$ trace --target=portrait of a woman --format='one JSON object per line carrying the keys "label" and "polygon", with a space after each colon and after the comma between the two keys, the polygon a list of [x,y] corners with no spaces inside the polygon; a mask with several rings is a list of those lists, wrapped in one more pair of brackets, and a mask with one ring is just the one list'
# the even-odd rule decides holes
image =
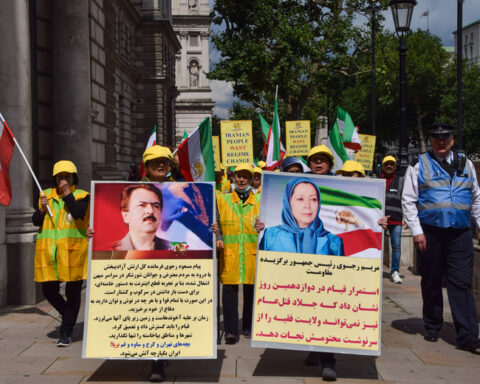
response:
{"label": "portrait of a woman", "polygon": [[321,201],[319,188],[311,180],[302,177],[293,179],[286,185],[283,197],[283,207],[281,216],[283,224],[273,227],[266,228],[262,239],[259,246],[259,250],[286,252],[344,256],[344,249],[342,239],[326,230],[319,216]]}

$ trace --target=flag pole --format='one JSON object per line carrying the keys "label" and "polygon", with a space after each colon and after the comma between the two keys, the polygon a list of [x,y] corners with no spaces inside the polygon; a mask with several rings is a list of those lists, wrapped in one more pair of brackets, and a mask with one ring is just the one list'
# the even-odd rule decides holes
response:
{"label": "flag pole", "polygon": [[[27,159],[19,144],[1,113],[0,114],[0,120],[11,136],[26,164],[39,190],[40,194],[40,195],[45,196],[45,195]],[[50,205],[47,205],[47,209],[50,217],[53,222],[53,215],[50,209]]]}

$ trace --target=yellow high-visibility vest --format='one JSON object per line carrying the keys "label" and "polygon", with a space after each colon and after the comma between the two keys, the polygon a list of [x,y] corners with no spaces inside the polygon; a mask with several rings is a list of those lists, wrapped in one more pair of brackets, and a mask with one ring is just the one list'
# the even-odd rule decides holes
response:
{"label": "yellow high-visibility vest", "polygon": [[[57,193],[55,188],[51,188],[44,191],[49,200],[49,205],[53,215],[53,222],[47,213],[37,235],[34,266],[34,280],[38,282],[55,281],[72,281],[83,280],[87,278],[88,255],[88,240],[86,235],[86,231],[89,225],[89,206],[83,218],[74,219],[70,213],[64,201]],[[73,195],[76,200],[81,200],[90,194],[85,191],[71,187]],[[39,199],[39,208],[41,208],[41,203]]]}
{"label": "yellow high-visibility vest", "polygon": [[223,284],[254,284],[255,276],[256,251],[258,234],[255,229],[255,221],[260,211],[260,194],[254,194],[251,192],[244,204],[235,191],[231,193],[217,196],[217,202],[219,213],[219,224],[221,228],[224,244],[224,249],[220,259],[220,279]]}

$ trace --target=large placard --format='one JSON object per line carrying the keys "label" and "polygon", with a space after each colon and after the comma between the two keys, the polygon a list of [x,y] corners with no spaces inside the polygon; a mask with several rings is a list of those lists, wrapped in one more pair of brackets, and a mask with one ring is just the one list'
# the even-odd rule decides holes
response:
{"label": "large placard", "polygon": [[362,144],[362,148],[354,155],[354,160],[362,164],[365,170],[372,170],[373,161],[374,157],[375,150],[376,136],[371,135],[359,134]]}
{"label": "large placard", "polygon": [[292,156],[296,157],[309,155],[308,154],[311,148],[310,124],[310,120],[301,120],[299,121],[286,121],[286,156]]}
{"label": "large placard", "polygon": [[239,164],[246,163],[253,164],[253,152],[252,129],[252,123],[249,119],[244,121],[221,121],[221,145],[222,163],[225,168],[238,165]]}
{"label": "large placard", "polygon": [[379,355],[381,342],[381,304],[382,254],[383,232],[377,221],[384,215],[385,180],[308,175],[285,175],[266,171],[262,173],[261,219],[266,229],[259,234],[252,339],[252,346],[273,348],[371,355]]}
{"label": "large placard", "polygon": [[145,359],[161,358],[172,359],[216,358],[216,267],[211,226],[214,219],[214,183],[160,183],[92,182],[91,225],[95,232],[90,244],[83,349],[82,356],[86,358]]}

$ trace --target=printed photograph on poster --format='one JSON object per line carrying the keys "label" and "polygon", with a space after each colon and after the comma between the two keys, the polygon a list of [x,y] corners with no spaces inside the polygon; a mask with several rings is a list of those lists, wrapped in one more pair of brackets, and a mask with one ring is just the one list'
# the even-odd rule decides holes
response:
{"label": "printed photograph on poster", "polygon": [[[382,246],[382,229],[377,222],[383,215],[384,188],[381,182],[372,184],[372,180],[367,180],[338,177],[307,175],[295,176],[268,172],[264,172],[262,183],[261,217],[266,229],[260,236],[259,250],[293,252],[369,258],[380,258]],[[281,203],[282,209],[278,209]]]}
{"label": "printed photograph on poster", "polygon": [[212,197],[213,185],[208,183],[95,183],[95,201],[93,222],[95,234],[92,240],[92,259],[114,259],[185,258],[213,258],[212,248],[213,236],[210,226],[213,220]]}
{"label": "printed photograph on poster", "polygon": [[383,180],[365,179],[310,175],[281,174],[265,171],[262,175],[262,187],[260,221],[265,224],[265,228],[259,235],[256,270],[252,339],[251,346],[256,347],[370,355],[379,356],[381,347],[381,293],[383,232],[377,221],[384,215],[385,184]]}

